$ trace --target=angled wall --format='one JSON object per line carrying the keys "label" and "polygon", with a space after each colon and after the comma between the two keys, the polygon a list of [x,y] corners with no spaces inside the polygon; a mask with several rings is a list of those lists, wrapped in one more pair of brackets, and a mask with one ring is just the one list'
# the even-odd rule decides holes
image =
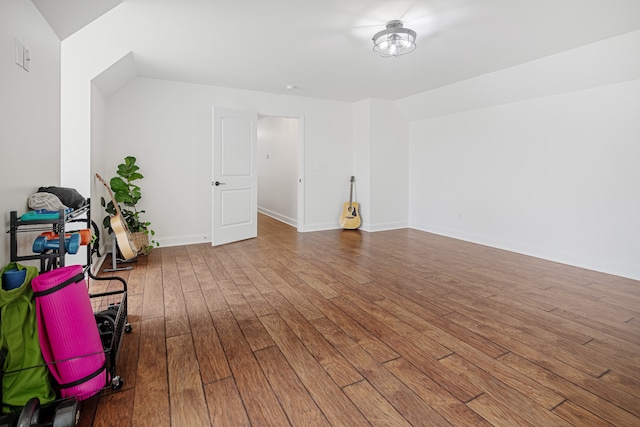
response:
{"label": "angled wall", "polygon": [[640,138],[640,58],[634,53],[640,51],[640,32],[634,32],[422,94],[399,102],[413,117],[410,127],[409,197],[410,225],[415,228],[596,270],[640,279],[640,201],[638,197]]}

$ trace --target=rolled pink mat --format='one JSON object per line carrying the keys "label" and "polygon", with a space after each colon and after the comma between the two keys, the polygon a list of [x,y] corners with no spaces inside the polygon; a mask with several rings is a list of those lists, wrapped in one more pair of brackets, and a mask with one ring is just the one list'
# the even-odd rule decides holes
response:
{"label": "rolled pink mat", "polygon": [[44,359],[49,365],[52,375],[59,384],[62,398],[75,397],[81,401],[98,393],[109,381],[106,365],[106,359],[81,266],[75,265],[52,270],[35,277],[31,283],[35,294],[40,344]]}

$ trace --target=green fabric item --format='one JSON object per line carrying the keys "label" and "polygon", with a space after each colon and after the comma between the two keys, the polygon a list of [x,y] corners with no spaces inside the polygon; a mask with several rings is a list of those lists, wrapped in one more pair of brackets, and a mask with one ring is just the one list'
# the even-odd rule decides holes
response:
{"label": "green fabric item", "polygon": [[39,342],[36,314],[36,305],[30,281],[39,274],[37,267],[23,266],[14,262],[5,266],[0,272],[0,284],[1,286],[4,271],[14,269],[27,269],[26,277],[22,285],[16,289],[5,291],[0,285],[0,350],[5,353],[6,359],[3,366],[2,387],[2,412],[10,412],[13,407],[23,407],[32,397],[38,397],[43,405],[55,400],[56,396],[51,384],[48,368],[44,363]]}

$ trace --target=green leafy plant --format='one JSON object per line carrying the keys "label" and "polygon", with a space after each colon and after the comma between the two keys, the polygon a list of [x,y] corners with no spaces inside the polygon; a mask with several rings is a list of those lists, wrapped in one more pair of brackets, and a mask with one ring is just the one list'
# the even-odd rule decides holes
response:
{"label": "green leafy plant", "polygon": [[[156,234],[150,227],[151,223],[142,219],[141,216],[146,211],[137,209],[137,204],[142,197],[141,188],[134,182],[144,178],[136,164],[137,159],[132,156],[126,156],[123,163],[118,165],[117,176],[110,179],[109,185],[117,202],[122,216],[122,220],[126,222],[128,228],[131,233],[144,233],[148,237],[146,246],[139,248],[142,253],[148,254],[150,250],[160,244],[151,238]],[[103,219],[103,226],[107,229],[110,234],[113,233],[110,223],[110,217],[116,214],[116,210],[112,201],[106,202],[105,198],[101,196],[101,204],[109,215]]]}

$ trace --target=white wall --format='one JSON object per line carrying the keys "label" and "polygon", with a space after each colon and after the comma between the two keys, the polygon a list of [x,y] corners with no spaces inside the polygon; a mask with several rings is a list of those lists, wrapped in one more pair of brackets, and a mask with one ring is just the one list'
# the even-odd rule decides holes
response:
{"label": "white wall", "polygon": [[354,198],[360,205],[362,229],[366,231],[376,231],[408,227],[408,168],[409,124],[396,102],[377,99],[367,99],[355,103],[353,107],[354,133],[354,171],[356,179]]}
{"label": "white wall", "polygon": [[[105,215],[100,203],[100,195],[104,194],[108,198],[101,184],[91,176],[84,176],[91,171],[96,171],[102,173],[101,153],[108,149],[105,140],[106,129],[104,121],[105,117],[106,101],[99,89],[90,81],[90,108],[87,109],[90,117],[90,126],[83,124],[79,127],[90,129],[89,145],[81,148],[80,153],[97,153],[86,161],[82,168],[78,168],[82,173],[83,179],[78,182],[67,184],[70,188],[82,189],[84,197],[90,198],[90,208],[91,219],[97,224],[99,236],[98,248],[101,255],[106,253],[105,244],[111,244],[111,238],[102,227],[102,219]],[[77,264],[86,264],[87,257],[86,249],[83,245],[75,255],[67,254],[66,265]],[[84,228],[86,224],[69,224],[70,230]],[[102,262],[94,257],[93,262],[97,263]],[[99,268],[99,264],[94,264],[94,268]],[[63,172],[62,176],[70,176]]]}
{"label": "white wall", "polygon": [[[536,80],[531,67],[548,76],[565,73],[562,67],[578,56],[584,64],[610,61],[597,76],[591,75],[593,69],[574,68],[575,75],[563,86],[558,82],[555,95],[533,92],[528,99],[501,103],[492,95],[490,101],[474,92],[467,92],[469,100],[456,84],[422,96],[429,117],[410,123],[410,225],[415,228],[627,277],[640,278],[640,201],[639,195],[640,121],[640,78],[640,65],[634,52],[640,51],[640,32],[588,46],[546,59],[499,72],[503,85],[515,89],[521,83],[525,92],[526,75]],[[503,87],[492,74],[459,84],[468,87],[480,87],[489,81],[497,93],[503,93]],[[595,87],[572,91],[576,81],[587,81]],[[445,109],[438,115],[437,99],[448,99]],[[603,58],[603,42],[610,47]],[[618,67],[625,67],[623,77]]]}
{"label": "white wall", "polygon": [[128,51],[97,46],[91,46],[75,42],[73,35],[62,42],[61,105],[61,182],[62,186],[74,188],[86,197],[90,197],[92,184],[94,180],[91,169],[91,138],[96,135],[92,131],[92,120],[96,116],[91,113],[92,80],[113,65],[129,55]]}
{"label": "white wall", "polygon": [[[354,201],[359,203],[361,219],[361,229],[367,231],[371,231],[372,213],[371,164],[372,116],[371,112],[373,99],[366,99],[353,104],[354,139],[353,166],[353,171],[350,175],[355,177],[354,191],[353,195]],[[343,203],[349,201],[350,191],[349,177],[345,175],[343,197]]]}
{"label": "white wall", "polygon": [[136,156],[145,179],[139,183],[143,193],[141,205],[147,212],[147,217],[156,233],[157,240],[164,246],[207,241],[211,238],[211,152],[212,106],[216,105],[239,110],[247,110],[270,116],[304,117],[305,164],[313,166],[307,168],[303,180],[306,195],[304,227],[307,231],[336,228],[343,199],[344,177],[349,175],[352,163],[352,133],[351,104],[339,102],[312,99],[141,78],[136,78],[108,99],[106,125],[107,132],[106,143],[109,148],[104,157],[105,173],[108,177],[113,176],[117,165],[127,155]]}
{"label": "white wall", "polygon": [[[106,99],[98,88],[93,83],[91,86],[91,129],[90,148],[91,158],[89,159],[90,171],[94,173],[99,173],[103,179],[108,180],[104,175],[104,160],[105,154],[109,149],[106,139],[107,132],[105,120],[106,120]],[[89,180],[91,203],[91,218],[99,228],[100,235],[99,248],[101,254],[106,253],[106,245],[111,245],[111,237],[102,226],[102,221],[106,214],[101,205],[100,198],[104,197],[108,203],[109,196],[102,184],[91,176]]]}
{"label": "white wall", "polygon": [[277,219],[293,226],[297,226],[298,172],[299,132],[299,122],[298,118],[276,117],[264,117],[258,120],[257,135],[258,146],[257,153],[258,187],[258,210]]}
{"label": "white wall", "polygon": [[401,228],[408,226],[408,194],[409,126],[407,121],[396,104],[389,101],[374,99],[372,103],[371,116],[371,134],[370,165],[371,175],[370,179],[371,193],[371,231]]}
{"label": "white wall", "polygon": [[[5,231],[9,229],[9,211],[16,210],[20,216],[27,208],[27,198],[41,186],[60,185],[60,41],[33,4],[29,1],[17,0],[3,0],[0,4],[0,94],[0,121],[2,154],[0,161],[0,211],[4,217],[0,249],[0,264],[4,267],[9,261],[9,236]],[[26,72],[14,62],[16,37],[31,51],[30,71]],[[19,254],[28,255],[33,240],[21,239]]]}

